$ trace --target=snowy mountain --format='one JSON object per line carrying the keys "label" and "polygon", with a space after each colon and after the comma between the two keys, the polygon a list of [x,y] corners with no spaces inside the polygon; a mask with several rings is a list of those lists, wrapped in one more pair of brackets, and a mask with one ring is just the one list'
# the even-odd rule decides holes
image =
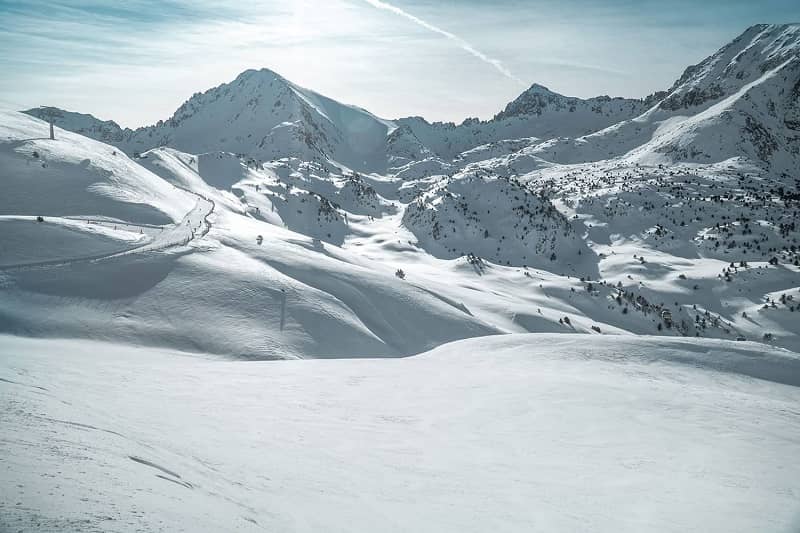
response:
{"label": "snowy mountain", "polygon": [[[291,83],[279,75],[267,69],[245,71],[231,82],[192,96],[170,118],[155,125],[134,130],[121,130],[112,122],[101,122],[76,113],[57,111],[55,124],[116,145],[130,154],[143,152],[159,146],[170,146],[189,153],[199,153],[220,150],[268,160],[291,154],[310,161],[334,160],[355,169],[385,169],[385,138],[395,128],[392,123],[377,118],[362,109],[345,105]],[[46,111],[31,109],[28,113],[41,118]]]}
{"label": "snowy mountain", "polygon": [[766,165],[777,174],[793,174],[800,165],[800,32],[800,25],[786,26],[753,26],[735,41],[701,63],[688,69],[658,106],[661,110],[694,114],[691,118],[658,133],[645,148],[679,160],[717,162],[736,157],[744,157],[753,162]]}
{"label": "snowy mountain", "polygon": [[711,104],[740,91],[744,86],[756,82],[766,73],[780,67],[788,61],[796,60],[800,52],[800,25],[756,25],[749,28],[741,35],[699,64],[688,67],[683,74],[667,92],[659,107],[666,110],[690,109],[695,112],[704,110]]}
{"label": "snowy mountain", "polygon": [[26,112],[41,119],[53,113],[56,125],[120,147],[130,155],[163,145],[189,153],[225,151],[265,161],[290,156],[309,161],[332,163],[358,171],[387,173],[414,179],[438,173],[449,174],[451,161],[476,160],[474,155],[463,155],[479,147],[526,138],[520,149],[537,146],[529,155],[560,164],[598,161],[630,154],[629,160],[650,163],[673,161],[716,163],[735,157],[747,157],[752,163],[766,165],[774,174],[789,173],[797,166],[800,114],[798,70],[800,30],[798,25],[755,25],[704,61],[687,69],[671,88],[639,100],[603,96],[587,99],[563,96],[535,83],[490,120],[467,119],[462,123],[430,123],[417,116],[392,121],[380,119],[360,108],[344,105],[294,84],[267,69],[245,71],[232,82],[193,96],[167,120],[138,130],[121,129],[116,123],[52,108],[36,108]]}
{"label": "snowy mountain", "polygon": [[0,530],[376,530],[484,531],[498,530],[687,531],[789,531],[794,525],[800,356],[800,24],[756,26],[683,74],[670,89],[643,99],[565,97],[535,84],[490,120],[432,124],[417,116],[390,121],[302,88],[266,69],[246,71],[233,81],[191,97],[167,120],[135,131],[86,115],[49,108],[0,112],[0,428]]}
{"label": "snowy mountain", "polygon": [[[240,336],[233,320],[227,333],[210,337],[184,318],[160,341],[169,347],[260,358],[337,354],[410,354],[476,332],[563,331],[653,333],[731,338],[769,338],[787,348],[800,345],[791,321],[795,309],[792,278],[798,262],[797,184],[788,177],[799,167],[795,118],[798,102],[798,25],[754,27],[697,66],[690,67],[669,91],[640,100],[601,97],[584,100],[562,96],[535,84],[490,121],[469,120],[460,125],[430,124],[417,117],[391,122],[299,87],[267,69],[247,71],[232,82],[193,96],[167,121],[132,132],[82,114],[58,113],[54,122],[112,142],[139,157],[132,160],[105,144],[38,140],[43,123],[10,113],[6,168],[23,168],[10,184],[2,214],[17,217],[44,216],[63,225],[75,217],[109,217],[131,224],[151,223],[159,228],[134,228],[143,238],[194,213],[191,202],[213,202],[212,229],[204,239],[214,251],[180,257],[178,265],[216,256],[221,272],[199,297],[251,327]],[[273,274],[297,286],[303,301],[328,301],[333,309],[305,314],[296,324],[298,335],[287,341],[285,311],[277,307],[255,323],[225,277],[241,278],[229,268],[243,261],[258,270],[266,264]],[[442,328],[440,334],[406,336],[420,327],[394,311],[400,288],[402,307]],[[66,177],[68,162],[89,176],[94,168],[103,176],[79,181],[45,181],[46,169],[59,168]],[[750,295],[734,304],[709,302],[709,293],[738,299],[737,279],[748,279]],[[347,324],[339,345],[322,337],[332,324]],[[260,282],[246,291],[258,301],[277,296]],[[142,218],[136,210],[168,211],[170,219]],[[4,331],[17,332],[33,325],[17,318]],[[135,307],[156,305],[147,292],[137,297]],[[19,198],[58,198],[57,202],[28,204]],[[119,338],[141,338],[150,334],[146,327]],[[439,285],[442,276],[459,281],[446,290]],[[148,176],[143,185],[128,185],[131,176]],[[36,109],[27,113],[50,117],[54,109]],[[482,290],[466,289],[478,273]],[[118,160],[136,169],[124,172],[112,165]],[[190,200],[164,201],[166,191]],[[37,299],[22,288],[18,302]],[[770,312],[778,299],[787,314]],[[193,234],[183,232],[182,244],[191,245]],[[86,195],[101,192],[115,204]],[[121,317],[131,313],[127,303],[118,309]],[[70,200],[77,190],[87,203]],[[37,287],[33,280],[12,287]],[[19,266],[12,253],[5,264]],[[65,322],[63,331],[77,332]]]}
{"label": "snowy mountain", "polygon": [[699,64],[688,68],[659,104],[637,117],[611,126],[598,132],[580,137],[547,140],[538,146],[535,153],[541,157],[557,163],[576,163],[597,161],[626,156],[628,161],[651,164],[675,162],[718,163],[734,158],[746,159],[749,163],[764,167],[775,175],[791,174],[800,166],[797,121],[800,84],[800,24],[786,25],[759,25],[750,28],[735,40]]}
{"label": "snowy mountain", "polygon": [[312,161],[335,161],[351,169],[385,172],[388,166],[394,169],[435,156],[449,161],[463,152],[484,144],[523,137],[546,138],[587,134],[637,115],[645,109],[646,101],[603,96],[586,100],[562,96],[535,83],[489,122],[470,118],[457,126],[452,123],[429,123],[418,116],[394,121],[380,119],[360,108],[345,105],[291,83],[272,71],[263,69],[244,72],[232,82],[193,96],[168,119],[150,127],[122,130],[114,121],[101,121],[91,116],[52,108],[35,108],[25,112],[45,120],[52,114],[55,123],[61,127],[118,146],[130,154],[143,152],[159,146],[169,146],[188,153],[222,150],[264,160],[274,159],[289,155]]}
{"label": "snowy mountain", "polygon": [[593,132],[638,115],[645,110],[645,100],[603,97],[584,99],[563,96],[535,83],[491,120],[468,119],[458,125],[451,123],[429,123],[420,117],[400,118],[397,123],[408,127],[413,133],[429,150],[446,159],[452,159],[461,153],[481,145],[505,140],[532,137],[543,139],[566,136],[576,137]]}

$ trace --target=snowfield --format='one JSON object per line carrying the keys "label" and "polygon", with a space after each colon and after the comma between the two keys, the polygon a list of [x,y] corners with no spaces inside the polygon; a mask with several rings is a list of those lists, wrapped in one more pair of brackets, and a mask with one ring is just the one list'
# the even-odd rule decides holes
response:
{"label": "snowfield", "polygon": [[552,531],[793,532],[800,526],[797,480],[800,476],[800,358],[795,354],[748,343],[606,336],[587,344],[583,335],[510,335],[455,342],[409,359],[230,362],[187,354],[80,341],[38,340],[3,337],[4,356],[0,365],[0,478],[0,525],[4,530],[147,531]]}
{"label": "snowfield", "polygon": [[671,531],[800,532],[800,226],[800,24],[756,25],[681,76],[670,89],[641,99],[566,97],[535,84],[490,120],[431,124],[419,117],[386,120],[296,85],[267,69],[246,71],[231,82],[192,96],[167,120],[134,131],[87,115],[50,108],[0,114],[0,531]]}

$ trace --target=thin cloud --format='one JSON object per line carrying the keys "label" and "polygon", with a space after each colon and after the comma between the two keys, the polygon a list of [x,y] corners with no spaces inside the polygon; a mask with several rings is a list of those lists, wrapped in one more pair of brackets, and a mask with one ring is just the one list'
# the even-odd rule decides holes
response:
{"label": "thin cloud", "polygon": [[498,60],[490,57],[475,48],[469,43],[462,38],[452,33],[427,22],[411,14],[400,8],[382,1],[383,0],[363,0],[376,8],[391,12],[405,18],[422,27],[428,30],[438,34],[452,41],[465,51],[496,69],[499,73],[521,85],[526,85],[523,81],[515,75]]}

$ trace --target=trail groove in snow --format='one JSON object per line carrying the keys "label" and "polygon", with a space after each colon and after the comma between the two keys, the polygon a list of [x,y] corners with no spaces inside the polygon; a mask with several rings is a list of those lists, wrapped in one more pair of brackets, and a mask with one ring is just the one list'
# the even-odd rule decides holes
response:
{"label": "trail groove in snow", "polygon": [[[193,240],[204,236],[211,230],[211,223],[207,218],[214,212],[215,206],[213,200],[209,200],[196,193],[186,190],[199,198],[195,208],[185,215],[179,223],[168,226],[143,225],[124,222],[112,222],[107,220],[91,219],[84,219],[95,224],[105,224],[109,226],[121,225],[137,227],[161,228],[161,230],[152,241],[135,246],[95,255],[73,257],[36,262],[7,265],[0,265],[0,271],[14,271],[22,269],[56,267],[88,262],[100,261],[127,255],[140,253],[166,250],[177,246],[186,245]],[[195,219],[201,222],[195,227],[191,224]],[[34,224],[42,224],[38,222],[30,222]]]}

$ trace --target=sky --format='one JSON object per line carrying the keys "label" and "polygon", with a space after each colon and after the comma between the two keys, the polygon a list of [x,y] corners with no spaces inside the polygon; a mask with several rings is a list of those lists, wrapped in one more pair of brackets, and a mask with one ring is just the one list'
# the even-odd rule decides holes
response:
{"label": "sky", "polygon": [[668,88],[687,66],[698,62],[754,24],[800,22],[800,3],[796,0],[500,0],[488,1],[466,0],[127,0],[123,2],[96,0],[0,0],[0,105],[21,109],[47,104],[112,120],[133,128],[168,118],[190,95],[232,80],[244,69],[268,67],[296,83],[346,103],[358,105],[384,118],[418,115],[430,120],[461,121],[468,117],[490,118],[531,84],[538,83],[567,96],[590,97],[600,95],[639,97]]}

